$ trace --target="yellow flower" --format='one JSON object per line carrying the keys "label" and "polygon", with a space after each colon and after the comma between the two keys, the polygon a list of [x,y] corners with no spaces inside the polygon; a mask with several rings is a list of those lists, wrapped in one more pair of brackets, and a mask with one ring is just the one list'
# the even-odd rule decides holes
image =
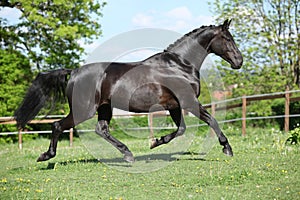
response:
{"label": "yellow flower", "polygon": [[201,188],[200,189],[196,189],[196,193],[202,193],[203,191]]}
{"label": "yellow flower", "polygon": [[1,183],[7,183],[7,179],[6,178],[2,178],[1,181]]}
{"label": "yellow flower", "polygon": [[20,178],[15,179],[19,182],[23,182],[23,180],[24,179]]}
{"label": "yellow flower", "polygon": [[45,180],[46,183],[50,181],[52,179],[48,178],[46,179]]}
{"label": "yellow flower", "polygon": [[281,170],[283,174],[284,173],[287,173],[287,170],[283,170],[285,169]]}

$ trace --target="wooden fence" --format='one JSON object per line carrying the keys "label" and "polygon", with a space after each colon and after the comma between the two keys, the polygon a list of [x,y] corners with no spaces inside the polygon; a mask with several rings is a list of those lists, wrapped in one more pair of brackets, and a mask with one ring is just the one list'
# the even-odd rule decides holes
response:
{"label": "wooden fence", "polygon": [[[242,108],[242,118],[230,120],[226,122],[233,121],[242,121],[242,135],[245,136],[246,134],[246,125],[247,115],[247,106],[253,101],[267,100],[281,98],[285,98],[285,112],[284,116],[285,121],[284,126],[285,132],[289,132],[289,118],[291,117],[289,107],[291,102],[300,101],[300,90],[296,90],[290,91],[288,89],[284,92],[280,92],[276,93],[266,94],[247,96],[246,95],[241,97],[211,103],[203,106],[206,108],[210,108],[213,116],[214,116],[215,112],[219,110],[229,110],[235,108]],[[153,134],[153,117],[159,115],[166,115],[167,112],[163,111],[159,112],[149,113],[140,113],[136,114],[134,113],[126,115],[113,115],[116,117],[143,116],[148,115],[149,121],[150,136],[154,137]],[[18,134],[18,140],[19,148],[22,149],[22,134],[39,133],[51,133],[51,131],[25,131],[19,130],[18,132],[0,133],[0,135],[7,135]],[[57,115],[55,116],[51,116],[51,118],[42,119],[35,119],[29,122],[31,124],[47,124],[52,123],[59,120],[65,116]],[[0,124],[16,124],[16,121],[11,117],[0,117]],[[64,132],[69,132],[70,136],[70,147],[73,143],[73,129]],[[300,109],[298,114],[291,116],[294,117],[300,117]],[[293,97],[292,96],[299,93],[299,96]],[[232,104],[231,102],[235,102],[240,101],[241,102]],[[259,117],[259,119],[263,119],[265,117]],[[226,106],[219,106],[224,105],[225,102]],[[278,117],[277,115],[273,117]],[[251,119],[256,119],[252,117]]]}
{"label": "wooden fence", "polygon": [[[269,100],[271,99],[284,98],[285,100],[285,105],[284,124],[284,128],[285,132],[289,132],[289,118],[291,117],[289,108],[291,102],[300,101],[300,96],[294,97],[291,96],[294,94],[300,94],[300,90],[296,90],[290,91],[289,92],[288,87],[285,92],[280,92],[267,94],[255,95],[247,96],[245,95],[241,97],[213,103],[211,104],[205,105],[204,107],[213,109],[212,110],[212,114],[215,113],[215,110],[229,110],[235,108],[241,107],[242,109],[242,116],[241,120],[242,122],[242,136],[246,135],[246,130],[247,110],[247,105],[248,105],[253,101]],[[216,105],[226,102],[228,103],[233,101],[237,101],[238,100],[242,101],[239,103],[226,105],[225,107],[217,107]],[[299,113],[295,116],[300,116],[300,110],[298,111]],[[258,118],[262,119],[262,116]]]}

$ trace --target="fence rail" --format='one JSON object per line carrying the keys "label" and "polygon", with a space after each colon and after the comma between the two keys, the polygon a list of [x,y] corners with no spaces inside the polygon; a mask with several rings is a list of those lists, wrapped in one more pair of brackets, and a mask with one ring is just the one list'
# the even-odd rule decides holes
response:
{"label": "fence rail", "polygon": [[[213,102],[209,104],[202,105],[206,108],[210,108],[212,115],[219,110],[228,110],[236,108],[242,108],[242,118],[238,118],[234,119],[219,121],[219,123],[227,123],[239,121],[242,121],[242,136],[246,135],[246,120],[270,119],[279,118],[284,118],[284,126],[285,132],[289,132],[289,117],[300,117],[300,109],[298,114],[294,114],[290,115],[290,109],[289,111],[290,102],[300,101],[300,96],[290,97],[295,94],[300,94],[300,90],[295,90],[289,91],[287,87],[287,90],[283,92],[246,96],[246,95],[241,97],[229,99],[222,101]],[[276,99],[279,98],[285,98],[285,114],[283,115],[272,116],[254,117],[247,117],[247,106],[251,104],[250,101],[258,101],[265,100]],[[150,135],[154,137],[153,134],[153,130],[158,129],[171,129],[177,127],[153,127],[153,117],[161,115],[168,115],[168,112],[164,111],[158,111],[160,112],[148,113],[132,113],[125,115],[114,115],[114,117],[121,117],[144,116],[148,116],[149,120],[149,127],[130,128],[130,130],[150,130]],[[48,116],[38,116],[33,120],[28,123],[30,124],[35,124],[52,123],[59,120],[66,116],[62,115],[52,115]],[[16,132],[4,132],[0,133],[0,135],[11,135],[18,134],[19,140],[19,148],[22,149],[22,134],[45,133],[50,133],[53,131],[24,131],[20,130]],[[13,117],[0,117],[0,125],[5,124],[17,124]],[[64,131],[70,134],[70,147],[73,143],[73,129],[69,129],[71,130]],[[207,124],[198,124],[187,126],[187,128],[190,127],[204,126]],[[94,130],[76,130],[79,132],[89,132]],[[242,102],[231,104],[229,103],[240,101]],[[226,106],[222,105],[226,104]]]}

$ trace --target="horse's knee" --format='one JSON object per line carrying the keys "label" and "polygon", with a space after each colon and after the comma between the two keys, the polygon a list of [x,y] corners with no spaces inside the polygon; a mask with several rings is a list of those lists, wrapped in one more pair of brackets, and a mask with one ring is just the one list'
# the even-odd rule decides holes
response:
{"label": "horse's knee", "polygon": [[95,132],[99,135],[103,137],[102,129],[99,123],[97,123],[95,130]]}
{"label": "horse's knee", "polygon": [[97,123],[96,127],[95,132],[102,137],[108,137],[108,133],[107,135],[108,129],[108,125],[107,121],[103,120],[101,120]]}
{"label": "horse's knee", "polygon": [[183,135],[186,130],[186,126],[185,125],[183,126],[178,127],[177,133],[176,136],[180,136]]}
{"label": "horse's knee", "polygon": [[58,121],[57,121],[53,123],[52,124],[52,130],[55,131],[60,129],[60,125]]}
{"label": "horse's knee", "polygon": [[52,125],[52,133],[54,137],[58,137],[62,132],[62,129],[60,124],[57,120],[57,122],[54,122]]}

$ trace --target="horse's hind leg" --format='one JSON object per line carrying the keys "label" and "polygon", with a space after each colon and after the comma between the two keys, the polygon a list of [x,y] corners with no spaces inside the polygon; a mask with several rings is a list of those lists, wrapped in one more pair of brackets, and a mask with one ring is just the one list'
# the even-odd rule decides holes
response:
{"label": "horse's hind leg", "polygon": [[98,121],[95,132],[109,142],[123,154],[124,154],[124,160],[128,162],[134,162],[134,158],[133,155],[126,145],[121,142],[112,136],[109,131],[109,124],[112,117],[112,110],[110,105],[108,104],[103,104],[105,105],[101,105],[98,109]]}
{"label": "horse's hind leg", "polygon": [[173,139],[178,136],[183,135],[186,129],[186,128],[182,114],[181,108],[180,107],[172,110],[168,110],[170,111],[170,114],[177,127],[178,127],[176,131],[172,133],[165,136],[163,136],[158,140],[159,139],[154,139],[152,143],[150,148],[152,149],[160,145],[168,143]]}
{"label": "horse's hind leg", "polygon": [[71,128],[74,127],[74,122],[72,113],[71,112],[68,116],[59,121],[54,122],[52,125],[52,137],[51,139],[49,148],[47,152],[42,153],[38,159],[37,158],[37,162],[45,161],[55,157],[56,153],[57,145],[59,137],[63,132],[63,131]]}

